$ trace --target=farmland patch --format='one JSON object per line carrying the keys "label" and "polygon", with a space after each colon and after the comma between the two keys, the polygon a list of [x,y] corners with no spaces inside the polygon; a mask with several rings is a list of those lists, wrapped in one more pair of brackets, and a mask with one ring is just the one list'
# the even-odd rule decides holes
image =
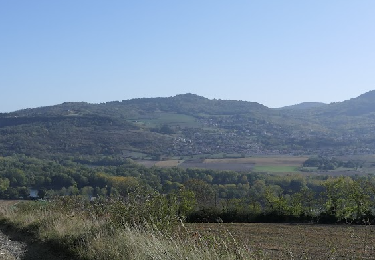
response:
{"label": "farmland patch", "polygon": [[281,166],[279,165],[286,166],[300,166],[309,158],[307,157],[303,157],[291,156],[289,157],[259,157],[239,158],[235,158],[213,159],[207,159],[206,158],[205,163],[234,163],[243,164],[252,163],[258,166]]}
{"label": "farmland patch", "polygon": [[177,160],[167,160],[163,161],[159,161],[155,163],[155,166],[162,167],[176,167],[183,161]]}
{"label": "farmland patch", "polygon": [[253,171],[258,172],[262,172],[277,173],[281,173],[286,172],[284,173],[291,172],[299,172],[299,167],[293,166],[284,166],[280,165],[282,166],[255,166],[253,170]]}
{"label": "farmland patch", "polygon": [[253,163],[244,163],[240,164],[235,162],[231,163],[230,162],[226,163],[218,162],[217,163],[213,162],[207,163],[206,164],[204,160],[193,160],[189,161],[185,161],[179,165],[179,167],[186,168],[197,168],[201,169],[222,170],[243,171],[250,171],[253,169],[254,165]]}
{"label": "farmland patch", "polygon": [[187,225],[189,229],[200,234],[201,237],[211,236],[215,234],[222,237],[226,236],[233,237],[233,241],[240,241],[248,245],[250,252],[259,254],[259,259],[374,259],[375,251],[375,230],[373,226],[326,225],[299,224],[281,224],[250,223],[246,224],[191,224]]}
{"label": "farmland patch", "polygon": [[251,157],[249,158],[235,158],[213,159],[200,159],[178,160],[170,160],[148,163],[142,161],[138,161],[142,164],[149,167],[153,166],[164,167],[180,167],[186,169],[186,168],[209,169],[214,170],[251,171],[262,172],[279,173],[283,173],[298,172],[303,163],[308,157]]}

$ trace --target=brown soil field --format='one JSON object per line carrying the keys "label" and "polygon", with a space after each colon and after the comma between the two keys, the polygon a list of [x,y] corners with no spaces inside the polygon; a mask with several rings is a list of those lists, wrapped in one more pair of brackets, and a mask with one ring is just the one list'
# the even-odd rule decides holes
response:
{"label": "brown soil field", "polygon": [[176,167],[183,161],[177,160],[167,160],[163,161],[160,161],[156,162],[155,166],[162,167]]}
{"label": "brown soil field", "polygon": [[152,167],[153,165],[154,167],[157,161],[145,160],[138,160],[136,161],[139,165],[140,164],[148,168]]}
{"label": "brown soil field", "polygon": [[267,157],[261,157],[239,158],[213,159],[202,159],[188,160],[184,161],[180,160],[152,161],[136,161],[139,163],[147,167],[157,166],[160,167],[170,167],[193,168],[203,169],[220,170],[243,171],[250,171],[256,166],[291,166],[300,167],[303,163],[309,157],[278,156],[280,157],[272,156]]}
{"label": "brown soil field", "polygon": [[256,256],[256,259],[375,259],[375,226],[365,225],[361,226],[347,225],[324,225],[302,224],[266,224],[262,223],[240,224],[207,224],[190,224],[186,225],[189,231],[198,233],[201,240],[208,239],[214,235],[221,237],[230,237],[233,243],[245,244],[250,254]]}
{"label": "brown soil field", "polygon": [[210,169],[213,170],[221,170],[242,171],[251,171],[254,166],[255,165],[250,163],[248,164],[244,164],[246,163],[241,164],[237,163],[208,163],[192,161],[188,161],[179,165],[179,167],[186,168]]}
{"label": "brown soil field", "polygon": [[307,157],[288,157],[284,156],[286,157],[260,157],[238,158],[216,159],[208,159],[204,160],[204,163],[221,163],[225,164],[229,163],[242,164],[254,164],[258,166],[300,166],[309,158]]}

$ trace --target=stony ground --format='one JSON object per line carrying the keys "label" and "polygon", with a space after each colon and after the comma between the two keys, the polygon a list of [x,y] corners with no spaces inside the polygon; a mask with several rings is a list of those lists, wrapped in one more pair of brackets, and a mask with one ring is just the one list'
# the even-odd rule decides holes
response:
{"label": "stony ground", "polygon": [[0,231],[0,260],[16,260],[21,259],[24,255],[26,247],[26,244],[22,242],[16,241],[12,241],[10,238]]}
{"label": "stony ground", "polygon": [[[51,246],[47,244],[43,243],[37,239],[30,233],[22,231],[14,227],[2,218],[0,220],[0,260],[73,260],[77,259],[62,251],[62,249],[51,248]],[[18,200],[0,200],[0,207],[6,208],[10,206],[15,205],[21,201]]]}
{"label": "stony ground", "polygon": [[47,245],[42,243],[31,236],[23,233],[20,233],[13,229],[3,225],[0,225],[0,260],[73,260],[77,258],[69,256],[60,250],[53,249]]}

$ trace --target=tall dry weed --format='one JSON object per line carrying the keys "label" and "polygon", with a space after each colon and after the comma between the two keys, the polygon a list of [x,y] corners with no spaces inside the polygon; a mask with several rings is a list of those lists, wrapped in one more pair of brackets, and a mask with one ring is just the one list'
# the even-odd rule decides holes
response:
{"label": "tall dry weed", "polygon": [[118,200],[106,200],[93,203],[77,198],[70,197],[51,202],[29,202],[21,203],[11,208],[2,209],[2,216],[19,228],[30,231],[39,239],[46,242],[52,242],[59,245],[61,249],[67,250],[76,255],[77,259],[96,260],[119,259],[141,260],[158,259],[162,260],[173,259],[200,259],[204,260],[219,259],[255,259],[247,248],[241,245],[232,237],[221,238],[213,236],[201,235],[189,232],[183,228],[181,223],[168,205],[169,202],[161,197],[148,198],[149,201],[154,199],[155,204],[147,203],[139,206]]}

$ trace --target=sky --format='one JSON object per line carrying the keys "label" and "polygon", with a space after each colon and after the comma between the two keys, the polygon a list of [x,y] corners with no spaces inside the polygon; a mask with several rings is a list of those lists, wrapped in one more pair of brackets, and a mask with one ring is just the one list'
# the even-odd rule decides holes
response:
{"label": "sky", "polygon": [[375,0],[305,0],[226,1],[219,0],[159,1],[89,0],[66,0],[62,1],[40,0],[1,0],[0,5],[0,113],[67,102],[82,101],[94,103],[145,97],[167,97],[188,92],[209,98],[252,101],[271,107],[280,107],[310,101],[315,101],[328,103],[341,101],[356,97],[375,88]]}

